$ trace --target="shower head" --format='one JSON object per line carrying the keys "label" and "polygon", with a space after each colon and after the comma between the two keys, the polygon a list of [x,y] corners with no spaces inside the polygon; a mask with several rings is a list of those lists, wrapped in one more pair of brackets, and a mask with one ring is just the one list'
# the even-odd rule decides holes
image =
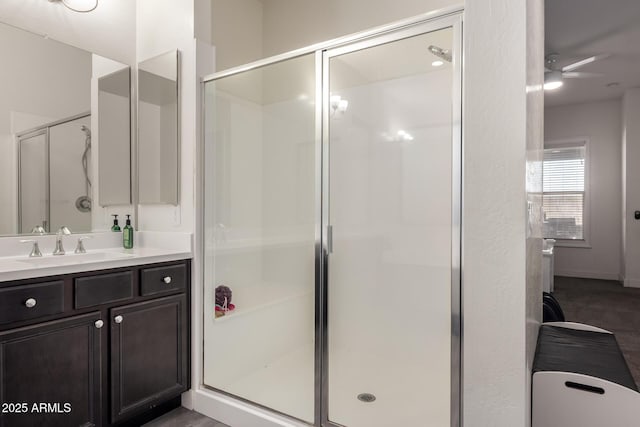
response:
{"label": "shower head", "polygon": [[452,62],[452,56],[450,50],[441,48],[433,45],[429,45],[428,49],[432,54],[448,62]]}
{"label": "shower head", "polygon": [[81,126],[81,130],[85,133],[87,137],[90,137],[91,135],[91,131],[87,126],[83,125]]}

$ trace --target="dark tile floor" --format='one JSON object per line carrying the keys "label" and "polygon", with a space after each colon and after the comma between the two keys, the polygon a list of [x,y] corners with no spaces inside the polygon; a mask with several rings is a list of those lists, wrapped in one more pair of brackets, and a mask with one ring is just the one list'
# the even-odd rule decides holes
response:
{"label": "dark tile floor", "polygon": [[180,407],[144,425],[144,427],[229,427],[227,425],[190,410],[183,407]]}
{"label": "dark tile floor", "polygon": [[614,333],[636,382],[640,386],[640,288],[625,288],[619,282],[613,281],[563,277],[556,276],[554,295],[559,302],[564,312],[566,320],[575,322],[584,323],[603,328]]}

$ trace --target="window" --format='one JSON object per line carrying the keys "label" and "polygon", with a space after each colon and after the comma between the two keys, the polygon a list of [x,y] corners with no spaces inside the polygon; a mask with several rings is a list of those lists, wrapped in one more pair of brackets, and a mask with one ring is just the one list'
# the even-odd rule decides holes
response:
{"label": "window", "polygon": [[544,237],[568,241],[581,241],[586,244],[586,214],[585,210],[586,202],[586,141],[575,142],[550,146],[544,150],[543,175],[543,202],[544,224]]}

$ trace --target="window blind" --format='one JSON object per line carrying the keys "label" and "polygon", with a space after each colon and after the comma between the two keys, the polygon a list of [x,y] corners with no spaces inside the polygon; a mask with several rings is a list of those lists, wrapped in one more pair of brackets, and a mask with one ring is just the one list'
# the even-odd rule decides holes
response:
{"label": "window blind", "polygon": [[580,240],[584,239],[585,176],[585,145],[579,145],[544,149],[543,176],[543,196],[544,230],[545,238]]}

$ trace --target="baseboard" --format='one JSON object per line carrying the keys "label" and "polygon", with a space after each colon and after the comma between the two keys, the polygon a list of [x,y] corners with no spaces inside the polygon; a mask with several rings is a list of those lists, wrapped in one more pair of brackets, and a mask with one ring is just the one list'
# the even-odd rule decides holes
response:
{"label": "baseboard", "polygon": [[267,410],[233,398],[224,394],[205,389],[194,390],[193,397],[193,402],[195,411],[217,420],[225,424],[235,427],[309,427],[308,424],[271,412]]}
{"label": "baseboard", "polygon": [[195,392],[192,388],[181,395],[181,405],[187,409],[192,410],[194,409]]}
{"label": "baseboard", "polygon": [[623,286],[626,287],[640,288],[640,280],[636,279],[629,279],[623,278],[621,275],[620,280],[622,284],[623,282]]}
{"label": "baseboard", "polygon": [[563,270],[559,270],[556,268],[553,275],[558,276],[571,277],[582,278],[619,281],[621,276],[617,273],[598,272]]}

